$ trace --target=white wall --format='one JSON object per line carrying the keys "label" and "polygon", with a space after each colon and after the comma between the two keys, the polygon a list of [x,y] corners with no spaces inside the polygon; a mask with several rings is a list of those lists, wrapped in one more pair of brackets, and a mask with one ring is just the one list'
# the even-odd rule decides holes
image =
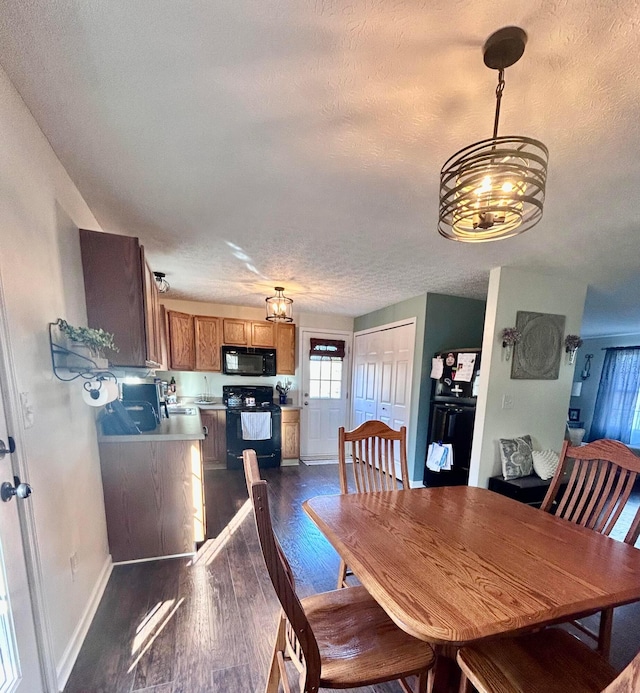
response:
{"label": "white wall", "polygon": [[[167,380],[174,376],[177,382],[178,396],[188,398],[204,394],[204,379],[206,375],[210,395],[217,398],[222,398],[222,385],[248,384],[247,378],[239,376],[227,376],[220,373],[190,372],[166,372],[158,371],[156,375]],[[187,314],[237,318],[247,320],[265,320],[265,307],[253,307],[170,299],[162,297],[161,303],[169,310],[183,312]],[[353,318],[324,314],[314,314],[296,313],[294,304],[294,319],[296,326],[296,340],[298,340],[302,328],[353,331]],[[275,386],[279,381],[290,380],[293,385],[288,395],[295,405],[299,403],[298,378],[298,363],[295,376],[262,377],[250,383]],[[298,359],[298,349],[296,345],[295,355]]]}
{"label": "white wall", "polygon": [[[503,328],[515,326],[517,311],[524,311],[566,315],[565,334],[579,334],[586,293],[586,284],[567,281],[560,277],[543,275],[512,268],[496,268],[491,271],[487,301],[482,350],[481,380],[478,398],[470,472],[470,485],[486,486],[490,477],[501,473],[498,439],[531,434],[535,449],[549,449],[560,450],[565,431],[574,367],[567,365],[563,352],[558,380],[511,380],[511,362],[504,359],[500,336]],[[505,394],[513,399],[513,408],[502,409],[502,399]]]}
{"label": "white wall", "polygon": [[[0,231],[2,242],[0,277],[4,288],[11,342],[8,346],[14,360],[18,391],[26,393],[34,408],[34,425],[15,432],[28,461],[28,480],[35,490],[29,502],[33,505],[44,580],[47,616],[56,663],[62,680],[67,675],[86,622],[82,620],[107,574],[110,565],[94,416],[94,412],[82,403],[79,382],[63,383],[54,378],[51,368],[47,324],[61,316],[74,324],[87,324],[77,226],[100,228],[5,73],[0,70]],[[71,575],[70,556],[76,553],[79,566],[74,580]],[[17,420],[23,421],[19,412],[15,412]]]}

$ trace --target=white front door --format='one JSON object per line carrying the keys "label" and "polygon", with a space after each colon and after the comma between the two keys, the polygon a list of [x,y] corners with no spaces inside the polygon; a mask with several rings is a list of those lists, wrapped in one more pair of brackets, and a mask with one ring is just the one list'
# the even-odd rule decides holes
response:
{"label": "white front door", "polygon": [[[300,341],[302,351],[300,357],[302,368],[301,454],[302,459],[323,459],[338,458],[338,431],[339,427],[348,425],[348,409],[349,355],[352,333],[343,332],[303,330]],[[333,360],[329,357],[321,360],[310,359],[310,338],[346,341],[347,351],[344,360]]]}
{"label": "white front door", "polygon": [[[18,510],[18,504],[31,501],[13,496],[8,502],[0,501],[0,693],[38,693],[43,691],[34,624]],[[12,469],[11,454],[0,455],[0,483],[8,482],[12,486],[16,486]],[[0,440],[8,447],[8,436],[2,392],[0,387]]]}

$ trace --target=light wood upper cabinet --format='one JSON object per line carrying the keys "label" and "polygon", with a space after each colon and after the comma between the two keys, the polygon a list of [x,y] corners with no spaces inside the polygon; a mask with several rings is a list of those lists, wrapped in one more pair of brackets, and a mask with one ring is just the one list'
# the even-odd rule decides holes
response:
{"label": "light wood upper cabinet", "polygon": [[275,323],[264,321],[251,321],[250,326],[250,339],[249,346],[260,348],[271,348],[275,347]]}
{"label": "light wood upper cabinet", "polygon": [[295,324],[277,324],[266,321],[256,321],[208,316],[195,316],[173,311],[167,311],[167,316],[169,339],[169,370],[193,370],[215,372],[221,371],[221,345],[228,345],[276,349],[276,370],[278,375],[295,375]]}
{"label": "light wood upper cabinet", "polygon": [[223,321],[223,336],[222,343],[226,345],[233,345],[248,346],[249,332],[250,323],[247,321],[238,319],[224,318]]}
{"label": "light wood upper cabinet", "polygon": [[216,317],[202,316],[194,316],[195,343],[195,369],[202,371],[221,371],[221,333],[220,318]]}
{"label": "light wood upper cabinet", "polygon": [[169,341],[169,366],[171,370],[193,370],[195,366],[195,350],[194,317],[191,315],[175,311],[168,311]]}
{"label": "light wood upper cabinet", "polygon": [[276,331],[276,370],[278,375],[295,375],[295,324],[291,323],[278,323]]}

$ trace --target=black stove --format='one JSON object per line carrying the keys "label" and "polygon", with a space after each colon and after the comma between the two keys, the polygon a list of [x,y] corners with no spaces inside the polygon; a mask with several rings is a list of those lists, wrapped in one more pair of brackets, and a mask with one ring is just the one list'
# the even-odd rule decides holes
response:
{"label": "black stove", "polygon": [[[259,467],[276,467],[280,465],[281,459],[281,407],[273,402],[273,386],[250,386],[239,385],[235,386],[223,386],[223,403],[227,406],[226,423],[227,451],[227,469],[241,469],[243,465],[242,458],[243,449],[254,449],[257,455]],[[260,412],[270,414],[270,421],[265,423],[266,429],[270,436],[258,439],[249,438],[245,437],[246,428],[243,424],[243,413]]]}

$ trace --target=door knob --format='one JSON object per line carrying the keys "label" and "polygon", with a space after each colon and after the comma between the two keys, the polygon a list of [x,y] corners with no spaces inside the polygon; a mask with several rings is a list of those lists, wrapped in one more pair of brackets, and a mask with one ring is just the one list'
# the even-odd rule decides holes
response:
{"label": "door knob", "polygon": [[15,442],[12,437],[8,437],[8,441],[9,445],[7,447],[4,441],[0,439],[0,460],[4,458],[8,454],[15,452]]}
{"label": "door knob", "polygon": [[27,483],[20,482],[19,477],[14,477],[14,482],[15,486],[10,482],[3,482],[0,488],[0,497],[3,502],[8,502],[15,496],[22,499],[28,498],[32,492],[31,486]]}

